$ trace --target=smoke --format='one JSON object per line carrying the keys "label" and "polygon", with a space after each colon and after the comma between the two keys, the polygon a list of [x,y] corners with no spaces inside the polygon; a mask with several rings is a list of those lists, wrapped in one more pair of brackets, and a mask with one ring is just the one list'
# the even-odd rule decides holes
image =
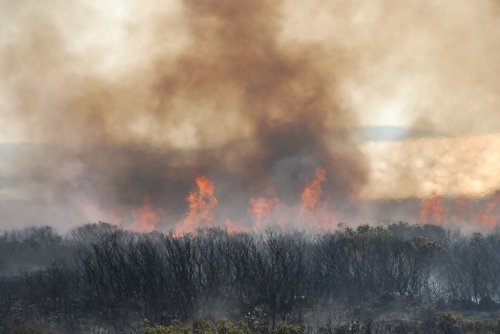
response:
{"label": "smoke", "polygon": [[[497,112],[500,102],[498,94],[499,56],[498,5],[490,0],[459,4],[449,1],[402,4],[396,0],[364,1],[303,2],[271,0],[192,0],[163,2],[106,0],[95,6],[84,1],[49,0],[36,2],[6,1],[0,4],[0,15],[7,28],[0,36],[1,114],[5,121],[0,127],[5,136],[35,144],[8,162],[11,169],[38,185],[26,188],[27,197],[41,198],[48,215],[65,224],[81,224],[82,203],[96,203],[96,216],[112,217],[139,208],[147,197],[150,207],[163,210],[173,223],[186,213],[186,197],[194,188],[194,178],[203,175],[214,181],[220,216],[235,219],[247,212],[249,199],[264,196],[295,204],[318,167],[325,170],[326,180],[322,187],[322,199],[346,207],[364,191],[370,197],[422,196],[423,190],[406,181],[402,192],[397,185],[379,192],[368,186],[370,161],[385,159],[351,141],[349,132],[361,126],[393,124],[426,132],[457,136],[499,131]],[[383,179],[402,180],[412,166],[399,165],[393,177],[383,174]],[[449,163],[446,167],[451,176],[457,164]],[[405,156],[406,146],[392,156]]]}
{"label": "smoke", "polygon": [[[173,53],[163,36],[171,26],[167,15],[148,15],[148,33],[154,35],[151,44],[146,43],[140,57],[127,67],[115,73],[84,68],[86,60],[75,56],[71,49],[72,43],[58,10],[64,10],[65,5],[57,1],[51,2],[52,8],[35,8],[50,15],[34,14],[27,4],[12,5],[17,11],[27,11],[27,24],[19,34],[27,40],[10,48],[2,65],[11,93],[10,105],[17,113],[30,139],[45,143],[35,154],[16,162],[16,168],[30,175],[41,174],[53,202],[71,207],[68,202],[88,198],[108,208],[140,207],[145,197],[174,216],[185,212],[185,200],[197,175],[207,175],[216,181],[218,197],[230,207],[221,209],[234,214],[245,211],[250,197],[273,194],[289,202],[299,201],[300,191],[320,165],[328,174],[328,195],[342,201],[354,197],[366,179],[366,167],[360,151],[347,140],[347,130],[355,125],[355,116],[343,107],[337,94],[336,63],[320,46],[281,42],[283,3],[279,1],[219,1],[184,1],[181,9],[183,25],[176,30],[184,36],[183,47]],[[133,39],[136,33],[132,31],[127,37]],[[133,31],[139,27],[133,25],[128,28]],[[135,43],[145,42],[140,37]],[[333,134],[336,144],[331,145]]]}
{"label": "smoke", "polygon": [[360,114],[360,123],[372,125],[401,125],[430,133],[458,136],[500,131],[500,121],[496,115],[500,102],[498,95],[500,66],[496,60],[500,56],[499,5],[498,1],[486,0],[458,3],[452,0],[438,1],[428,0],[404,4],[396,0],[379,0],[370,2],[360,1],[322,1],[322,6],[290,5],[287,37],[306,41],[312,35],[319,43],[341,47],[356,64],[343,72],[341,85],[350,106]]}

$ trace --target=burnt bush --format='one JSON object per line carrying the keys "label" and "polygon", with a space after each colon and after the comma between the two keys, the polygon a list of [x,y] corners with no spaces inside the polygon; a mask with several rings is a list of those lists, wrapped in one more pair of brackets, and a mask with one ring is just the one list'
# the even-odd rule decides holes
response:
{"label": "burnt bush", "polygon": [[[441,308],[455,309],[459,312],[472,311],[494,316],[498,313],[500,298],[500,233],[464,235],[449,232],[437,226],[414,226],[406,224],[373,227],[367,225],[317,235],[301,232],[266,231],[260,234],[230,233],[222,229],[208,229],[185,235],[154,233],[144,234],[125,231],[104,223],[81,227],[63,236],[48,228],[6,232],[0,236],[0,255],[3,265],[0,277],[0,323],[13,324],[20,320],[25,323],[39,323],[77,333],[87,328],[103,328],[111,332],[131,332],[168,325],[178,320],[188,323],[195,321],[226,319],[236,321],[245,320],[248,332],[259,333],[296,331],[300,328],[281,324],[298,324],[305,331],[321,331],[331,333],[393,332],[410,330],[408,326],[430,332],[443,332],[443,325],[421,314],[438,314]],[[329,327],[322,325],[332,313],[340,309],[345,319]],[[464,329],[483,326],[470,321],[460,323]],[[404,321],[399,323],[383,317],[395,313]],[[496,328],[492,321],[485,328]]]}

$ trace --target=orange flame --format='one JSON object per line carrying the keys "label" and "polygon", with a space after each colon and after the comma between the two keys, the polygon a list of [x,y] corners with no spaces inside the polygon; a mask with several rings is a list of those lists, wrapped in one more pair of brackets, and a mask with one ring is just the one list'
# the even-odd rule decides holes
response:
{"label": "orange flame", "polygon": [[[304,222],[317,229],[327,229],[332,227],[340,221],[334,207],[322,200],[323,190],[323,184],[326,180],[326,171],[320,167],[315,170],[314,178],[307,183],[300,195],[300,204],[294,205],[288,205],[273,195],[249,198],[248,211],[254,218],[254,226],[227,219],[221,225],[230,233],[248,232],[253,231],[258,232],[272,225],[279,228],[296,227],[304,228]],[[462,197],[450,201],[450,207],[446,208],[441,197],[436,193],[422,200],[420,206],[420,223],[442,225],[446,222],[450,224],[458,224],[462,225],[475,223],[485,229],[492,229],[500,225],[500,191],[497,191],[487,203],[485,199],[477,202],[470,198]],[[124,227],[124,224],[134,230],[142,232],[150,232],[156,230],[164,214],[162,210],[155,209],[152,205],[150,196],[145,196],[141,209],[132,211],[124,210],[116,211],[104,208],[88,199],[82,200],[81,207],[84,214],[92,220],[102,219]],[[219,201],[214,194],[215,188],[213,181],[204,176],[200,176],[195,179],[197,189],[190,192],[187,198],[189,209],[188,214],[175,227],[175,236],[181,236],[185,233],[192,233],[201,227],[212,227],[213,212]]]}
{"label": "orange flame", "polygon": [[201,176],[196,178],[195,182],[198,188],[198,191],[192,191],[187,198],[189,206],[189,210],[188,214],[179,228],[180,231],[185,232],[193,232],[198,228],[203,221],[208,225],[212,222],[213,209],[218,205],[218,201],[214,194],[215,187],[213,182],[205,176]]}
{"label": "orange flame", "polygon": [[151,201],[151,196],[146,196],[143,201],[143,206],[139,211],[134,214],[137,218],[134,224],[133,229],[138,231],[145,232],[150,232],[156,230],[157,227],[160,220],[160,216],[152,207],[150,203]]}
{"label": "orange flame", "polygon": [[493,197],[488,203],[484,211],[478,215],[478,220],[483,227],[490,229],[492,229],[497,226],[500,222],[500,216],[499,212],[500,204],[500,191],[496,191]]}
{"label": "orange flame", "polygon": [[446,211],[446,208],[443,206],[441,198],[438,194],[434,193],[430,197],[423,200],[421,204],[420,215],[420,222],[423,224],[430,224],[443,225]]}
{"label": "orange flame", "polygon": [[330,214],[324,206],[320,205],[322,190],[322,184],[326,179],[326,171],[321,167],[316,169],[315,176],[313,180],[309,182],[302,192],[301,195],[301,200],[299,216],[306,219],[318,228],[329,228],[336,220],[336,216],[330,207]]}
{"label": "orange flame", "polygon": [[321,185],[326,179],[326,171],[322,168],[318,168],[315,173],[315,177],[304,189],[301,194],[301,205],[300,209],[301,215],[306,213],[313,212],[318,206],[320,202],[322,191]]}

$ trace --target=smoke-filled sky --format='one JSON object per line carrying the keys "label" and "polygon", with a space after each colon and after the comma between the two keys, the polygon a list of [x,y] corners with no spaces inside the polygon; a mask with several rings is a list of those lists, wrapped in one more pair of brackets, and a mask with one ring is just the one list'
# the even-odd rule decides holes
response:
{"label": "smoke-filled sky", "polygon": [[137,0],[66,1],[62,0],[28,1],[0,0],[0,139],[0,227],[50,218],[60,225],[77,223],[87,219],[77,207],[93,202],[100,207],[123,209],[140,206],[144,198],[150,195],[153,205],[176,217],[186,210],[186,196],[193,188],[194,177],[204,175],[215,181],[219,204],[232,220],[245,211],[249,198],[275,195],[289,204],[299,200],[300,192],[320,166],[327,172],[322,197],[341,206],[363,199],[392,199],[429,196],[433,191],[446,196],[487,196],[500,187],[500,1],[465,1],[443,0],[408,2],[393,0],[356,1],[202,0],[167,1]]}

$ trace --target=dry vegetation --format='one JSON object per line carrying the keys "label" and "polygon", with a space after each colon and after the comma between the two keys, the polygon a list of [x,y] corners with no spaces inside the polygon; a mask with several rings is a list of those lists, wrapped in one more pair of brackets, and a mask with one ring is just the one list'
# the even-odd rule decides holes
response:
{"label": "dry vegetation", "polygon": [[48,227],[5,232],[0,237],[0,333],[147,333],[151,334],[296,333],[499,333],[500,303],[500,231],[465,235],[430,225],[410,225],[401,223],[382,227],[363,226],[314,235],[303,232],[266,231],[260,234],[232,234],[220,229],[209,229],[181,236],[154,232],[147,234],[129,232],[104,223],[84,225],[63,236]]}

